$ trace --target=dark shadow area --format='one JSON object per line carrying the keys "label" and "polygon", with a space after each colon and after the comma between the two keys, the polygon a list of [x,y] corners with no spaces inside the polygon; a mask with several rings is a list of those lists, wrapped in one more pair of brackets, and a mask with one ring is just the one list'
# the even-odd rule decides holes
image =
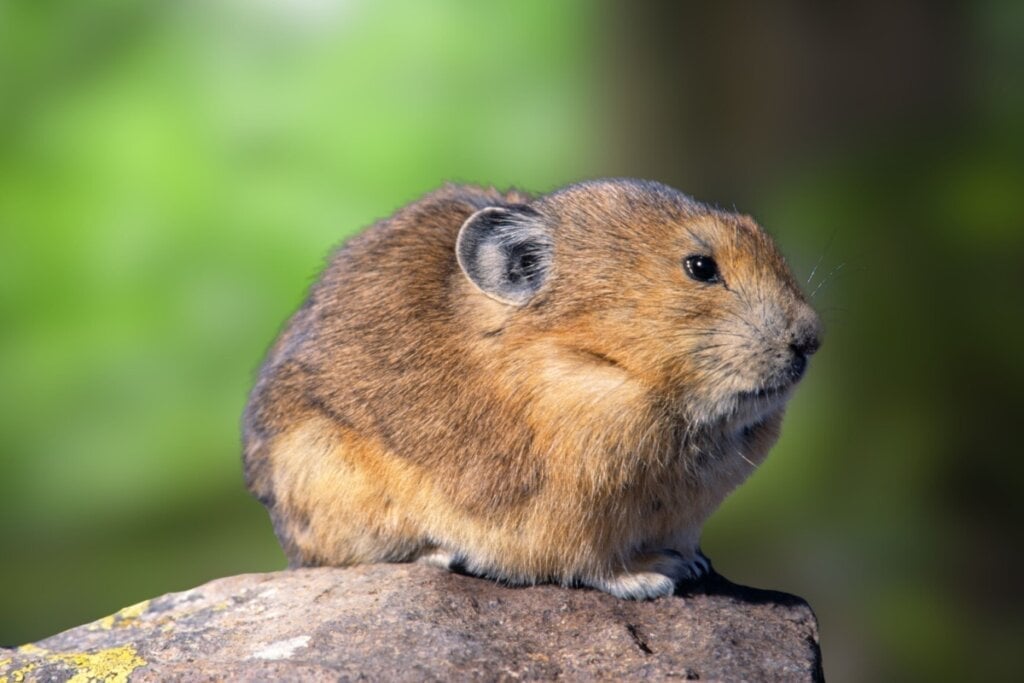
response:
{"label": "dark shadow area", "polygon": [[775,604],[789,607],[810,606],[804,599],[794,595],[780,591],[750,587],[734,583],[713,570],[710,574],[699,580],[680,583],[674,595],[681,597],[687,597],[698,595],[729,597],[741,602],[753,604]]}

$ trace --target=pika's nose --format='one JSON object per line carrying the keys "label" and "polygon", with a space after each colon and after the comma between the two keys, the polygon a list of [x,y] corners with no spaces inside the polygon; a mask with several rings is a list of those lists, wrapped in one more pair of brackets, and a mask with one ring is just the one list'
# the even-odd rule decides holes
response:
{"label": "pika's nose", "polygon": [[790,346],[795,353],[805,356],[811,356],[820,348],[820,339],[816,330],[811,329],[795,336]]}
{"label": "pika's nose", "polygon": [[790,347],[791,355],[790,372],[794,380],[800,379],[806,370],[808,357],[814,354],[820,347],[820,337],[817,320],[805,323],[799,326],[791,338]]}

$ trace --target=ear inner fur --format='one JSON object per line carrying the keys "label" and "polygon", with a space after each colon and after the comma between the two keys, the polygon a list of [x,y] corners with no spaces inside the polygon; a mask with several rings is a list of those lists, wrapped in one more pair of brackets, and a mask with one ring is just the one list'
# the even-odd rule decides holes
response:
{"label": "ear inner fur", "polygon": [[512,205],[504,207],[487,207],[476,212],[465,221],[460,229],[455,248],[459,266],[470,281],[485,294],[505,304],[519,306],[525,304],[540,288],[546,279],[552,255],[552,244],[545,225],[539,213],[527,205]]}

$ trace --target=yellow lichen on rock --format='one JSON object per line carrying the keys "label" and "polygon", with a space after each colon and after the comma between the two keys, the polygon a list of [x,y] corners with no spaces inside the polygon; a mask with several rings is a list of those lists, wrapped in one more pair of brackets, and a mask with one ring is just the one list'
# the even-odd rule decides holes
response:
{"label": "yellow lichen on rock", "polygon": [[129,675],[136,669],[147,664],[138,654],[131,644],[90,653],[55,653],[47,656],[47,661],[64,663],[76,669],[75,675],[68,679],[68,683],[86,683],[90,681],[99,680],[109,683],[127,683]]}
{"label": "yellow lichen on rock", "polygon": [[110,630],[115,627],[129,627],[134,625],[137,620],[149,608],[150,600],[147,600],[125,607],[117,612],[102,618],[94,622],[90,627],[91,629]]}
{"label": "yellow lichen on rock", "polygon": [[116,615],[112,614],[95,621],[89,628],[92,630],[98,629],[103,630],[109,630],[113,628]]}
{"label": "yellow lichen on rock", "polygon": [[[26,676],[39,666],[39,662],[30,662],[15,669],[0,673],[0,683],[21,683],[26,680]],[[29,643],[21,646],[16,649],[19,654],[33,655],[44,654],[48,651],[33,644]],[[0,668],[5,668],[11,665],[14,660],[13,658],[6,658],[0,661]]]}
{"label": "yellow lichen on rock", "polygon": [[[32,672],[38,665],[37,663],[29,663],[17,669],[8,672],[4,675],[0,677],[0,683],[21,683],[26,680],[25,676]],[[5,666],[11,662],[11,658],[0,662],[0,666]]]}
{"label": "yellow lichen on rock", "polygon": [[130,620],[135,620],[142,616],[148,608],[150,604],[150,600],[145,600],[138,603],[122,608],[117,614],[124,623]]}

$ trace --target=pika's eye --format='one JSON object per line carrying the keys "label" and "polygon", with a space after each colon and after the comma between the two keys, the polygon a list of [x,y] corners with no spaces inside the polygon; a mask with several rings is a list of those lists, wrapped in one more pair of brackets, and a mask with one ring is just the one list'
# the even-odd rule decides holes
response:
{"label": "pika's eye", "polygon": [[684,263],[685,269],[687,273],[693,280],[706,283],[716,283],[721,281],[720,273],[716,262],[711,256],[703,255],[692,255],[685,258]]}

